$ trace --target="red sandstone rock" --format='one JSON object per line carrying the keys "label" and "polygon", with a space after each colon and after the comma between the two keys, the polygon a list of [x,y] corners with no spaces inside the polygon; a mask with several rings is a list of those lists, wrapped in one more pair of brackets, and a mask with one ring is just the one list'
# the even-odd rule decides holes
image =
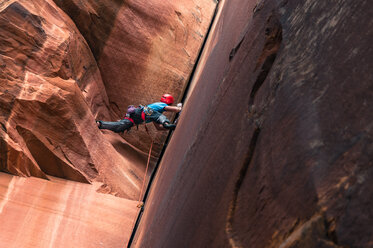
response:
{"label": "red sandstone rock", "polygon": [[373,7],[371,0],[335,2],[307,0],[303,1],[269,1],[220,1],[220,10],[196,77],[194,91],[190,94],[178,125],[169,144],[148,199],[145,204],[145,211],[139,226],[133,247],[314,247],[373,247],[373,213],[372,114],[373,96],[372,81],[372,36],[373,25],[370,11]]}
{"label": "red sandstone rock", "polygon": [[[52,176],[93,184],[98,191],[132,199],[138,198],[148,155],[144,151],[149,140],[144,133],[129,138],[136,148],[111,132],[98,130],[94,120],[120,118],[129,104],[144,104],[158,100],[162,93],[167,92],[180,99],[207,29],[215,3],[207,1],[198,4],[188,1],[176,3],[170,1],[126,2],[126,6],[119,6],[110,1],[80,3],[74,10],[79,12],[77,16],[67,11],[76,23],[50,0],[13,0],[0,2],[0,170],[22,176],[35,176],[56,181]],[[47,245],[55,247],[120,247],[125,244],[130,226],[136,211],[128,209],[134,202],[118,200],[95,193],[92,186],[68,183],[58,180],[64,186],[57,186],[52,183],[31,178],[26,179],[12,178],[5,174],[0,174],[1,187],[0,214],[1,223],[0,246],[39,247]],[[156,155],[166,134],[153,134],[156,139]],[[75,2],[58,3],[65,9]],[[152,157],[152,164],[156,162],[156,157]],[[86,209],[84,203],[90,204]],[[92,19],[84,18],[92,15]]]}
{"label": "red sandstone rock", "polygon": [[108,102],[98,68],[88,46],[72,22],[52,1],[9,1],[0,5],[0,60],[1,64],[0,81],[1,102],[0,121],[1,125],[0,132],[0,169],[17,175],[46,177],[46,174],[83,182],[95,180],[102,182],[110,188],[110,192],[131,198],[136,198],[139,192],[143,172],[138,175],[133,170],[139,171],[136,160],[132,162],[118,154],[97,128],[93,117],[109,118],[109,113],[106,107]]}
{"label": "red sandstone rock", "polygon": [[0,173],[0,221],[1,225],[0,238],[0,247],[90,247],[94,248],[101,247],[119,248],[124,247],[130,236],[132,227],[138,211],[137,202],[95,192],[94,186],[55,178],[49,181],[33,178],[22,178]]}
{"label": "red sandstone rock", "polygon": [[[75,0],[54,0],[73,20],[91,48],[98,63],[108,96],[113,120],[123,117],[129,104],[147,104],[160,100],[162,93],[172,93],[177,101],[181,99],[181,95],[191,72],[207,29],[210,23],[215,4],[212,0],[191,1],[180,0],[176,1],[166,0],[154,0],[146,1],[132,0],[128,1],[94,0],[83,1]],[[125,139],[145,152],[148,151],[151,141],[144,129],[140,127],[140,130],[125,136]],[[167,134],[166,132],[156,132],[153,126],[149,124],[152,137],[157,141],[154,148],[155,154],[159,153]]]}
{"label": "red sandstone rock", "polygon": [[[137,234],[134,247],[370,247],[372,242],[372,146],[372,55],[371,46],[372,28],[369,1],[346,1],[338,4],[325,1],[269,1],[220,1],[221,9],[196,77],[196,82],[166,153],[145,208],[145,213]],[[48,174],[80,181],[96,180],[103,183],[101,190],[132,198],[138,195],[142,166],[146,155],[130,145],[118,143],[119,137],[107,131],[111,145],[94,124],[94,117],[114,118],[123,112],[126,106],[136,100],[139,90],[149,81],[154,90],[157,81],[171,81],[190,70],[176,45],[168,55],[163,47],[172,47],[164,20],[174,14],[162,8],[171,3],[164,1],[156,6],[151,0],[146,6],[134,1],[118,8],[112,4],[109,17],[92,3],[79,1],[80,7],[67,2],[65,8],[77,7],[77,16],[69,12],[93,50],[109,93],[106,97],[97,67],[87,45],[70,19],[51,2],[41,1],[9,1],[0,3],[0,168],[14,174],[44,177]],[[87,237],[98,247],[115,224],[106,229],[95,229],[104,225],[93,223],[87,227],[82,224],[103,219],[101,213],[86,215],[108,200],[112,212],[105,213],[105,220],[119,220],[118,215],[107,216],[119,207],[134,202],[113,202],[106,196],[99,197],[92,189],[76,187],[55,187],[46,181],[41,184],[33,183],[35,179],[11,179],[5,175],[0,175],[2,198],[0,205],[1,230],[0,243],[22,246],[18,238],[22,235],[31,247],[47,243],[56,247],[60,244],[81,247],[87,245],[84,233],[79,233],[83,240],[71,238],[83,226],[96,235]],[[58,213],[76,213],[83,221],[46,214],[51,204]],[[144,16],[143,23],[161,23],[163,29],[135,29],[143,24],[137,16]],[[124,242],[128,236],[115,233],[109,247]],[[95,208],[78,211],[81,203],[90,200]],[[168,88],[178,95],[174,86],[159,84],[159,94]],[[134,22],[127,33],[120,28],[132,18]],[[174,74],[172,62],[188,69]],[[123,208],[120,212],[132,217],[135,211]],[[119,90],[121,78],[132,80]],[[116,151],[127,152],[131,161],[118,155]],[[55,233],[39,228],[40,223],[54,229]],[[118,99],[123,95],[131,95],[131,101]],[[184,16],[181,9],[175,12],[177,18]],[[120,72],[125,66],[127,75],[117,76]],[[72,198],[78,208],[70,209]],[[101,28],[97,22],[101,17],[104,21]],[[126,57],[117,56],[122,48]],[[108,98],[112,103],[109,117]],[[157,74],[157,64],[163,70]],[[85,22],[85,16],[93,17]],[[25,204],[16,205],[23,199]],[[115,83],[110,87],[111,77]],[[113,109],[117,101],[118,110]],[[149,99],[154,100],[153,92]]]}

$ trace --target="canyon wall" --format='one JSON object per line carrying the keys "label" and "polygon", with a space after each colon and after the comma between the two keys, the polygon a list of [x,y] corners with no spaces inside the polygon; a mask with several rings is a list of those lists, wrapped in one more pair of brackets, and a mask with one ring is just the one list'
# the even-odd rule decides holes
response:
{"label": "canyon wall", "polygon": [[372,48],[373,36],[372,1],[265,0],[261,1],[219,1],[219,10],[195,76],[189,96],[177,127],[162,159],[159,170],[150,191],[132,247],[284,247],[373,247],[372,209],[373,183],[373,135],[373,99]]}
{"label": "canyon wall", "polygon": [[[173,133],[144,207],[144,211],[132,247],[147,247],[373,247],[372,208],[373,186],[372,107],[373,101],[372,49],[373,36],[372,3],[367,0],[356,1],[276,0],[221,0],[214,24],[194,76],[177,129]],[[135,201],[127,200],[138,198],[145,168],[150,139],[142,128],[121,136],[108,131],[99,131],[94,119],[115,120],[121,118],[129,104],[146,104],[158,100],[161,94],[168,92],[180,100],[207,31],[216,3],[212,1],[142,1],[8,0],[0,2],[0,171],[24,177],[34,176],[50,180],[11,177],[0,172],[0,217],[4,226],[0,233],[0,242],[5,246],[11,245],[36,247],[52,245],[58,247],[77,230],[87,230],[95,239],[91,243],[90,235],[69,240],[73,246],[98,247],[107,236],[107,245],[120,247],[128,239],[132,226],[131,221],[137,212]],[[167,134],[150,131],[156,142],[152,161],[154,164]],[[126,199],[99,194],[95,191],[112,194]],[[80,208],[85,200],[91,204],[86,208]],[[106,205],[107,212],[95,212]],[[54,177],[85,183],[72,183]],[[39,226],[53,229],[52,234]],[[103,213],[108,219],[100,223]],[[107,229],[96,226],[110,224]]]}
{"label": "canyon wall", "polygon": [[87,183],[97,180],[110,185],[113,192],[131,198],[137,195],[141,182],[135,175],[141,172],[118,153],[99,131],[94,121],[94,115],[110,116],[107,106],[108,100],[96,62],[87,44],[71,20],[51,1],[10,1],[2,3],[0,15],[0,58],[2,70],[0,76],[1,100],[0,131],[1,157],[1,170],[15,175],[45,177],[49,175]]}
{"label": "canyon wall", "polygon": [[[159,100],[163,93],[172,93],[180,101],[209,26],[217,3],[211,0],[193,1],[115,1],[4,0],[0,2],[0,172],[0,247],[124,247],[129,239],[139,209],[135,200],[140,199],[142,184],[148,180],[145,170],[151,138],[144,131],[143,126],[138,132],[135,127],[130,133],[120,134],[98,129],[94,119],[113,121],[122,118],[130,104],[147,104]],[[155,139],[151,167],[155,164],[168,132],[156,132],[150,127],[151,136]]]}
{"label": "canyon wall", "polygon": [[[142,183],[150,140],[144,129],[120,136],[109,131],[100,131],[95,124],[95,119],[116,120],[123,117],[129,104],[145,104],[158,100],[163,92],[173,93],[178,100],[190,74],[209,25],[215,5],[213,1],[187,2],[175,4],[171,1],[151,1],[144,4],[137,1],[64,1],[40,0],[32,1],[10,0],[0,2],[0,170],[16,175],[41,177],[46,179],[49,175],[85,183],[102,182],[101,191],[132,199],[137,198]],[[154,164],[168,132],[151,132],[156,144],[151,162]]]}
{"label": "canyon wall", "polygon": [[[144,105],[159,101],[163,93],[170,93],[175,97],[175,101],[180,101],[185,87],[211,20],[215,5],[213,0],[194,1],[151,0],[147,1],[131,0],[127,1],[117,0],[82,1],[78,0],[54,0],[71,18],[88,43],[98,64],[109,100],[109,105],[112,121],[123,117],[129,105]],[[146,152],[150,148],[151,139],[144,128],[140,128],[135,135],[126,135],[125,140]],[[158,156],[168,132],[157,132],[153,125],[149,125],[151,136],[155,140],[154,155]],[[105,116],[96,116],[100,118],[105,118]]]}

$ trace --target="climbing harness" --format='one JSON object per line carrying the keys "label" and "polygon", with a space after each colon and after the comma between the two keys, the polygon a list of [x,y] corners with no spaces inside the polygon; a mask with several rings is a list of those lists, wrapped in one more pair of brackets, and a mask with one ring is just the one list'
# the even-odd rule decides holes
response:
{"label": "climbing harness", "polygon": [[[138,125],[145,121],[145,117],[149,114],[145,114],[150,112],[148,109],[150,109],[152,114],[154,112],[149,108],[140,105],[137,107],[136,107],[133,105],[129,105],[127,109],[127,112],[123,119],[126,119],[132,122],[134,126],[136,126],[138,130]],[[127,133],[129,130],[128,128]],[[146,108],[146,112],[145,110]]]}

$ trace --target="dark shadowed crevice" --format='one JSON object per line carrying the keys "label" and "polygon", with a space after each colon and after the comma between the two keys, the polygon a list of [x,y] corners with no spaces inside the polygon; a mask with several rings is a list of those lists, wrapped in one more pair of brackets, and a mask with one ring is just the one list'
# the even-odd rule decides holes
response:
{"label": "dark shadowed crevice", "polygon": [[253,105],[256,94],[266,79],[273,65],[275,60],[282,41],[282,27],[279,21],[276,16],[272,15],[267,19],[267,26],[265,30],[265,37],[266,41],[261,54],[258,59],[254,72],[260,67],[261,67],[259,74],[256,79],[250,94],[249,105]]}
{"label": "dark shadowed crevice", "polygon": [[252,104],[254,101],[255,96],[258,91],[264,82],[267,77],[272,66],[275,60],[277,53],[272,53],[274,54],[269,55],[266,59],[262,66],[261,71],[256,80],[253,86],[251,93],[250,92],[249,104]]}
{"label": "dark shadowed crevice", "polygon": [[327,220],[325,217],[324,222],[326,233],[326,237],[335,244],[338,245],[338,240],[336,232],[336,224],[335,219],[333,219]]}
{"label": "dark shadowed crevice", "polygon": [[5,125],[1,122],[0,123],[1,127],[4,131],[5,132],[7,133],[7,130]]}
{"label": "dark shadowed crevice", "polygon": [[243,247],[238,240],[235,240],[233,227],[234,217],[236,211],[238,196],[240,189],[249,169],[251,162],[253,158],[257,142],[260,133],[260,129],[259,127],[255,129],[251,138],[250,144],[243,163],[236,181],[233,193],[233,197],[230,203],[227,218],[226,226],[225,230],[230,243],[232,247],[236,248]]}
{"label": "dark shadowed crevice", "polygon": [[237,45],[235,45],[234,49],[233,47],[229,55],[229,61],[231,61],[234,57],[240,48],[247,34],[252,23],[253,22],[249,21],[244,28],[240,35],[238,39],[238,41]]}
{"label": "dark shadowed crevice", "polygon": [[[1,134],[1,130],[0,132],[0,171],[3,171],[8,172],[7,170],[8,152],[7,145],[4,139]],[[7,132],[7,130],[5,126],[1,121],[0,123],[1,127],[6,134]]]}
{"label": "dark shadowed crevice", "polygon": [[42,171],[47,174],[53,176],[66,179],[85,183],[89,183],[86,177],[80,172],[64,161],[48,149],[43,142],[38,139],[32,132],[17,125],[16,129],[23,138],[28,149]]}
{"label": "dark shadowed crevice", "polygon": [[232,60],[239,49],[244,39],[243,37],[239,42],[231,51],[229,55],[229,61],[230,61]]}
{"label": "dark shadowed crevice", "polygon": [[8,172],[7,168],[8,154],[7,144],[6,143],[0,135],[0,171]]}

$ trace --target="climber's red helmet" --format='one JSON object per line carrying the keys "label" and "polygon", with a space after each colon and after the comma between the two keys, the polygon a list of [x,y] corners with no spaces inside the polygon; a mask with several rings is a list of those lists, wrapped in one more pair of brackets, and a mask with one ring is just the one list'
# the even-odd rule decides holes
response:
{"label": "climber's red helmet", "polygon": [[160,101],[167,104],[168,105],[173,103],[174,101],[174,99],[172,95],[168,94],[163,94]]}

